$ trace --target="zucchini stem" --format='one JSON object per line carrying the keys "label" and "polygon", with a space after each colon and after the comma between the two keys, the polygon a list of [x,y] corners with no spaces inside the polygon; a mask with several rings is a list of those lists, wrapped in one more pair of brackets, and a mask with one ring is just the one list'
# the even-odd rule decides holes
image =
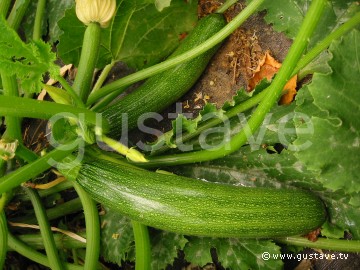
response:
{"label": "zucchini stem", "polygon": [[6,19],[7,14],[9,10],[10,5],[12,1],[13,0],[1,0],[0,3],[0,15],[3,15]]}
{"label": "zucchini stem", "polygon": [[245,9],[241,11],[238,15],[221,30],[216,34],[200,45],[178,56],[172,58],[148,68],[142,70],[111,83],[90,94],[90,95],[86,104],[88,107],[98,101],[105,96],[113,92],[119,94],[125,89],[124,87],[149,77],[185,62],[198,56],[210,49],[222,41],[234,31],[249,17],[256,12],[258,8],[265,0],[254,0],[249,3]]}
{"label": "zucchini stem", "polygon": [[10,27],[11,27],[16,31],[17,31],[25,14],[28,7],[31,1],[29,0],[16,0],[9,15],[7,20]]}
{"label": "zucchini stem", "polygon": [[110,138],[102,134],[101,130],[96,128],[96,133],[98,140],[104,143],[120,154],[123,155],[129,160],[136,163],[140,163],[147,162],[147,160],[142,153],[137,150],[134,148],[129,148],[120,142]]}
{"label": "zucchini stem", "polygon": [[82,101],[85,103],[91,90],[91,86],[94,72],[97,61],[100,44],[101,30],[100,24],[95,22],[91,22],[87,27],[85,31],[78,70],[73,86],[74,89],[79,96]]}
{"label": "zucchini stem", "polygon": [[62,270],[64,267],[59,255],[56,247],[55,242],[45,210],[40,198],[36,191],[26,187],[26,191],[32,203],[38,223],[40,228],[40,232],[42,236],[46,253],[48,258],[49,258],[49,262],[51,269],[56,270]]}
{"label": "zucchini stem", "polygon": [[82,114],[84,117],[85,123],[92,125],[99,125],[102,121],[102,129],[106,131],[108,128],[108,124],[106,120],[102,118],[99,118],[99,114],[87,109],[47,101],[43,101],[28,99],[17,97],[12,97],[0,96],[0,115],[23,117],[35,118],[42,119],[49,119],[58,114],[60,115],[65,113],[68,114],[72,114],[74,118],[79,118]]}
{"label": "zucchini stem", "polygon": [[226,2],[221,5],[215,12],[217,13],[221,13],[221,14],[227,11],[230,7],[238,2],[238,0],[226,0]]}
{"label": "zucchini stem", "polygon": [[134,235],[135,243],[135,257],[136,255],[135,264],[135,270],[150,270],[151,268],[151,249],[149,235],[147,226],[144,225],[136,221],[132,220],[133,231]]}
{"label": "zucchini stem", "polygon": [[[11,139],[18,140],[21,144],[22,140],[21,123],[21,118],[15,116],[11,116],[4,114],[5,116],[6,128],[5,134],[4,132],[3,137],[5,139]],[[11,99],[13,97],[18,97],[19,95],[17,81],[15,76],[8,76],[1,72],[1,77],[3,85],[4,95],[5,96]],[[9,105],[13,106],[14,105],[10,103]]]}
{"label": "zucchini stem", "polygon": [[346,252],[360,252],[360,240],[353,240],[337,239],[319,238],[314,242],[310,241],[306,238],[302,237],[288,237],[284,238],[273,239],[274,241],[279,243],[296,246],[313,248],[318,249],[323,249],[335,251]]}
{"label": "zucchini stem", "polygon": [[106,65],[104,69],[102,70],[100,75],[97,80],[94,86],[92,91],[96,91],[100,89],[108,76],[111,70],[114,66],[116,63],[117,62],[113,60],[110,64]]}
{"label": "zucchini stem", "polygon": [[45,11],[46,4],[46,0],[38,0],[35,18],[33,33],[33,40],[41,40],[42,36],[42,24]]}
{"label": "zucchini stem", "polygon": [[[62,249],[73,249],[84,248],[86,247],[86,243],[84,243],[66,235],[59,233],[54,233],[54,238],[57,249],[61,250]],[[26,243],[32,248],[36,249],[37,250],[43,250],[44,248],[43,240],[41,234],[37,233],[33,234],[28,234],[18,235],[19,240]],[[82,234],[81,234],[80,236],[86,236]],[[12,251],[14,250],[10,250],[8,251]]]}
{"label": "zucchini stem", "polygon": [[0,269],[4,269],[4,266],[6,258],[8,241],[8,231],[6,219],[4,211],[1,210],[0,213]]}
{"label": "zucchini stem", "polygon": [[86,237],[87,241],[86,248],[85,262],[84,269],[97,269],[98,265],[98,261],[100,254],[100,224],[98,212],[95,202],[79,184],[75,182],[72,183],[74,187],[79,196],[83,206],[85,218],[86,232]]}
{"label": "zucchini stem", "polygon": [[143,165],[150,167],[156,167],[170,165],[177,165],[211,160],[223,157],[237,151],[241,146],[247,142],[247,137],[255,132],[260,126],[268,113],[280,96],[283,88],[287,81],[290,77],[306,46],[310,37],[314,30],[325,6],[325,0],[314,0],[311,4],[295,40],[290,49],[277,75],[268,89],[265,96],[260,103],[243,129],[227,143],[217,149],[205,150],[166,156],[153,157],[149,157],[149,162]]}

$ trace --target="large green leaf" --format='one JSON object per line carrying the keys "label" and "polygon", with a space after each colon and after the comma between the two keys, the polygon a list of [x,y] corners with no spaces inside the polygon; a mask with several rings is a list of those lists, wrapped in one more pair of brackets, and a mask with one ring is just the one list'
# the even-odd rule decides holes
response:
{"label": "large green leaf", "polygon": [[264,260],[261,255],[265,252],[272,254],[280,254],[280,247],[269,240],[246,239],[224,238],[215,238],[191,237],[188,244],[186,245],[184,250],[185,254],[185,259],[196,265],[203,266],[212,261],[210,250],[215,247],[219,262],[227,269],[282,269],[282,262],[280,259],[274,260],[276,259]]}
{"label": "large green leaf", "polygon": [[[100,55],[97,66],[102,67],[112,61],[120,61],[124,62],[129,66],[138,69],[151,65],[158,62],[172,52],[180,42],[179,35],[192,29],[196,22],[197,18],[196,13],[197,1],[190,1],[174,0],[169,7],[163,8],[161,12],[156,8],[153,1],[139,0],[135,1],[125,0],[118,0],[117,9],[117,13],[110,26],[102,32]],[[59,56],[63,61],[77,65],[79,60],[85,26],[77,19],[74,9],[67,11],[65,16],[58,24],[65,34],[60,37],[60,43],[58,47]]]}
{"label": "large green leaf", "polygon": [[182,235],[177,234],[169,232],[162,231],[158,231],[154,237],[153,236],[151,240],[152,248],[151,246],[152,257],[151,266],[153,270],[158,270],[165,269],[168,265],[172,265],[173,261],[178,255],[178,251],[183,249],[188,240]]}
{"label": "large green leaf", "polygon": [[129,258],[129,254],[133,254],[134,244],[134,239],[132,226],[130,220],[113,210],[105,208],[105,215],[101,216],[102,229],[101,230],[101,254],[106,261],[114,263],[121,265],[121,261]]}
{"label": "large green leaf", "polygon": [[[298,31],[312,0],[279,0],[275,1],[271,0],[266,0],[262,7],[268,11],[265,17],[266,23],[271,23],[276,31],[283,32],[290,38],[294,38]],[[310,41],[310,48],[317,42],[325,37],[332,31],[349,18],[353,14],[358,11],[360,8],[356,1],[352,0],[334,0],[330,1],[327,1],[327,5],[318,25]]]}
{"label": "large green leaf", "polygon": [[323,111],[323,117],[313,116],[313,108],[301,105],[297,107],[296,111],[311,116],[314,129],[314,134],[299,134],[297,139],[293,145],[303,144],[304,140],[312,143],[308,148],[296,153],[297,158],[305,164],[308,169],[312,170],[316,177],[325,187],[335,191],[341,189],[348,193],[355,193],[360,192],[360,182],[359,178],[360,164],[360,118],[356,115],[360,110],[360,93],[359,89],[360,79],[360,61],[359,46],[360,38],[359,31],[354,30],[340,41],[334,42],[330,48],[334,58],[329,63],[333,72],[325,75],[319,74],[315,74],[311,83],[308,87],[310,93],[313,99],[313,106],[318,107],[318,110]]}

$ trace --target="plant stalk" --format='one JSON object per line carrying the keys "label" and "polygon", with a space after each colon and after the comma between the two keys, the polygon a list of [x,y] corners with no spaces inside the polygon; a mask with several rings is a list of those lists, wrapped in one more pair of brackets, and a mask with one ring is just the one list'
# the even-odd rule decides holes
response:
{"label": "plant stalk", "polygon": [[97,269],[100,252],[100,224],[98,212],[96,205],[94,201],[77,182],[73,182],[74,187],[79,196],[83,206],[85,218],[86,228],[86,237],[87,241],[86,248],[85,262],[84,269]]}
{"label": "plant stalk", "polygon": [[223,13],[227,11],[230,7],[238,2],[238,0],[226,0],[225,3],[222,4],[216,11],[216,13]]}
{"label": "plant stalk", "polygon": [[[7,116],[9,115],[4,114],[5,116],[6,130],[2,137],[5,139],[16,139],[20,144],[22,141],[21,120],[21,118],[12,116]],[[19,95],[17,81],[15,76],[8,76],[4,74],[1,71],[1,76],[3,87],[4,92],[4,96],[9,97],[7,98],[12,99],[14,97],[18,97]],[[11,105],[13,104],[8,104]]]}
{"label": "plant stalk", "polygon": [[[63,234],[59,233],[54,233],[53,238],[54,236],[55,243],[58,250],[65,249],[76,249],[85,248],[86,244],[73,238]],[[23,242],[28,244],[30,247],[36,250],[43,250],[44,248],[43,240],[41,234],[37,233],[39,234],[27,234],[19,235],[17,236],[19,240]],[[84,234],[79,235],[83,237],[86,235]],[[14,251],[11,249],[9,249],[9,251]]]}
{"label": "plant stalk", "polygon": [[12,27],[16,32],[20,26],[21,23],[27,9],[31,1],[29,0],[16,0],[9,15],[7,20],[10,27]]}
{"label": "plant stalk", "polygon": [[84,118],[85,123],[92,125],[99,126],[102,122],[102,128],[105,133],[108,128],[108,124],[106,120],[100,117],[100,115],[90,110],[83,108],[76,107],[47,101],[42,101],[23,98],[17,97],[12,97],[0,96],[0,115],[21,117],[25,117],[43,119],[50,119],[56,115],[61,117],[61,115],[70,116],[75,119]]}
{"label": "plant stalk", "polygon": [[319,238],[314,242],[310,241],[306,238],[302,237],[288,237],[284,238],[273,239],[277,242],[284,244],[318,249],[322,249],[343,252],[360,252],[360,240],[349,240],[337,239]]}
{"label": "plant stalk", "polygon": [[135,270],[150,270],[151,268],[151,249],[149,235],[147,226],[144,225],[136,221],[132,220],[132,224],[135,242],[135,254],[136,258],[135,263]]}
{"label": "plant stalk", "polygon": [[81,54],[77,74],[73,86],[74,89],[84,103],[86,103],[89,94],[91,90],[92,81],[95,68],[97,62],[100,45],[101,28],[98,23],[93,22],[88,25],[85,32],[83,42]]}
{"label": "plant stalk", "polygon": [[0,15],[3,15],[5,19],[7,15],[9,10],[10,5],[12,1],[13,0],[0,0]]}
{"label": "plant stalk", "polygon": [[40,228],[40,232],[42,236],[45,250],[49,260],[50,268],[54,270],[61,270],[64,268],[62,260],[61,260],[55,244],[55,242],[45,210],[43,206],[40,198],[36,191],[26,187],[26,191],[32,203],[35,213],[36,218],[38,222]]}
{"label": "plant stalk", "polygon": [[[75,198],[75,199],[68,201],[64,203],[48,209],[46,209],[46,215],[48,219],[50,221],[67,215],[81,211],[83,207],[80,198]],[[33,224],[36,223],[37,218],[30,214],[29,215],[17,217],[9,221],[19,223]]]}
{"label": "plant stalk", "polygon": [[33,40],[41,40],[42,36],[42,24],[45,11],[46,4],[46,0],[38,0],[38,1],[35,18],[33,34]]}
{"label": "plant stalk", "polygon": [[8,240],[8,231],[6,219],[4,211],[1,211],[0,214],[0,269],[4,269],[5,259],[6,261],[6,256],[8,249],[7,250]]}

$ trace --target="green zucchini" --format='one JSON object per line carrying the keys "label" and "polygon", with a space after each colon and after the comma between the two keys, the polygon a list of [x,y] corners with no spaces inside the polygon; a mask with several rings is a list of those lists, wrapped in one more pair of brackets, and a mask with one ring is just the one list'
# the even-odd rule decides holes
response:
{"label": "green zucchini", "polygon": [[322,225],[326,217],[326,213],[324,205],[318,197],[307,191],[295,189],[249,188],[209,182],[173,175],[156,173],[103,160],[84,161],[77,170],[73,170],[71,175],[66,175],[71,179],[75,180],[97,201],[139,222],[152,227],[168,231],[189,235],[217,237],[267,238],[274,237],[281,237],[306,234]]}
{"label": "green zucchini", "polygon": [[[117,136],[120,132],[122,125],[122,121],[123,113],[127,113],[128,119],[128,129],[136,128],[139,117],[144,114],[150,112],[159,112],[176,101],[188,91],[196,82],[203,72],[212,56],[213,56],[220,45],[218,45],[201,55],[189,61],[152,77],[130,94],[126,96],[102,111],[103,115],[110,123],[110,135]],[[197,25],[170,57],[179,55],[201,44],[225,26],[226,22],[222,14],[211,14],[199,20]]]}

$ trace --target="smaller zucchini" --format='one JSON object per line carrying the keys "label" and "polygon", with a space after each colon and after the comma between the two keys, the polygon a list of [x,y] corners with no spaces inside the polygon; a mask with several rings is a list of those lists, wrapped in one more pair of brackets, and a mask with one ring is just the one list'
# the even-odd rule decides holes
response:
{"label": "smaller zucchini", "polygon": [[[208,63],[220,45],[220,44],[193,59],[154,76],[145,81],[146,82],[134,91],[102,111],[103,115],[110,123],[110,130],[109,134],[114,137],[118,137],[121,133],[123,113],[126,113],[128,117],[127,121],[129,130],[137,127],[137,122],[140,117],[146,113],[151,112],[159,112],[176,101],[182,96],[194,85],[205,69]],[[199,22],[192,31],[169,58],[179,55],[201,44],[220,30],[227,24],[222,14],[211,14],[197,21]]]}
{"label": "smaller zucchini", "polygon": [[155,228],[188,235],[219,237],[265,238],[281,237],[306,234],[322,225],[326,217],[326,213],[324,205],[318,197],[307,191],[296,189],[249,188],[208,182],[174,175],[160,174],[129,166],[120,166],[116,163],[102,160],[95,160],[84,163],[67,177],[75,180],[97,201],[129,217],[134,220]]}

